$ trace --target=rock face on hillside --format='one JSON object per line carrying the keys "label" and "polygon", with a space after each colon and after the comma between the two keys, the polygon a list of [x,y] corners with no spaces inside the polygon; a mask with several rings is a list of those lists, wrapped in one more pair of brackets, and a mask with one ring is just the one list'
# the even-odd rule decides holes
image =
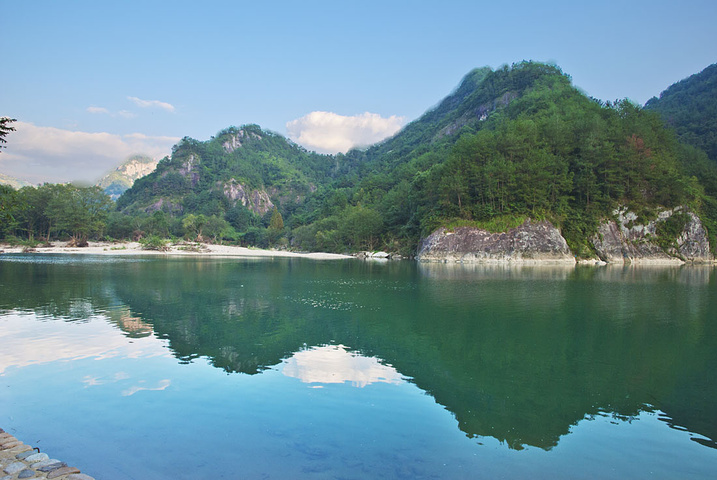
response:
{"label": "rock face on hillside", "polygon": [[[712,261],[707,234],[698,216],[691,212],[687,212],[679,207],[673,210],[666,210],[659,213],[657,219],[641,224],[636,223],[638,216],[624,209],[614,211],[617,221],[611,220],[600,225],[598,232],[592,240],[596,252],[603,261],[610,263],[651,264],[679,264],[684,262],[703,263]],[[663,248],[658,242],[660,224],[679,221],[682,233],[677,235],[671,247]]]}
{"label": "rock face on hillside", "polygon": [[250,210],[257,215],[262,216],[275,207],[266,190],[248,190],[233,178],[223,184],[223,192],[226,198],[230,200],[235,205],[239,203]]}
{"label": "rock face on hillside", "polygon": [[258,140],[262,139],[261,135],[254,132],[245,131],[244,129],[241,129],[235,133],[231,135],[222,143],[222,147],[223,147],[226,153],[232,153],[239,148],[243,147],[243,142],[249,138],[253,138]]}
{"label": "rock face on hillside", "polygon": [[451,232],[442,227],[429,236],[421,243],[417,257],[419,261],[470,263],[523,263],[574,264],[575,260],[560,232],[549,221],[535,222],[528,220],[522,225],[503,233],[492,233],[486,230],[470,227],[460,227]]}
{"label": "rock face on hillside", "polygon": [[[660,211],[656,219],[642,224],[637,223],[637,215],[622,208],[614,212],[616,220],[606,221],[599,226],[598,232],[591,240],[599,259],[607,263],[630,264],[657,264],[707,263],[715,261],[709,247],[707,234],[698,216],[682,208]],[[417,257],[419,261],[459,263],[519,263],[564,264],[575,263],[575,259],[558,229],[548,222],[533,222],[528,220],[522,225],[503,233],[493,233],[473,227],[460,227],[451,232],[442,227],[421,242]],[[675,229],[674,238],[660,238],[666,236],[667,225]]]}
{"label": "rock face on hillside", "polygon": [[149,157],[140,155],[134,155],[100,180],[97,185],[105,191],[109,196],[115,200],[125,191],[131,187],[136,180],[149,174],[155,170],[159,161]]}

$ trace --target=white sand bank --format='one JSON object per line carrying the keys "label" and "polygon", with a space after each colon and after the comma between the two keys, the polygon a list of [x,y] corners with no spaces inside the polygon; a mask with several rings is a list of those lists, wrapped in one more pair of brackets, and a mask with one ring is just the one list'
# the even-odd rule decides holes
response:
{"label": "white sand bank", "polygon": [[[171,245],[168,251],[163,252],[150,250],[143,250],[140,244],[136,242],[113,243],[105,242],[90,242],[88,247],[68,247],[66,242],[52,242],[52,247],[40,247],[33,249],[35,253],[54,253],[105,255],[146,255],[201,256],[240,257],[283,257],[306,258],[321,260],[344,259],[354,258],[347,255],[328,253],[299,253],[286,251],[258,249],[225,245],[191,244],[193,243]],[[24,247],[18,247],[0,244],[0,250],[4,253],[22,253]]]}

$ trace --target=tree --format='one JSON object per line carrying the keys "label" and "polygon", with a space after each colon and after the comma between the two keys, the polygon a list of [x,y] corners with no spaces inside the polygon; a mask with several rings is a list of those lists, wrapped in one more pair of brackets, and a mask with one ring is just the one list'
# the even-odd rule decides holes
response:
{"label": "tree", "polygon": [[267,231],[268,235],[268,239],[271,244],[275,244],[278,243],[284,232],[284,225],[283,218],[281,214],[275,206],[272,212]]}
{"label": "tree", "polygon": [[[13,127],[9,125],[18,120],[8,117],[0,117],[0,144],[8,143],[5,138],[10,132],[17,130]],[[5,147],[4,145],[0,145],[0,149]]]}
{"label": "tree", "polygon": [[69,185],[54,185],[55,193],[49,201],[47,207],[47,216],[52,219],[55,225],[54,229],[59,233],[64,232],[70,235],[77,242],[85,241],[91,236],[102,237],[104,232],[109,211],[113,204],[110,198],[97,186],[82,188],[67,184]]}
{"label": "tree", "polygon": [[12,233],[12,232],[16,226],[16,221],[13,213],[17,208],[17,192],[10,186],[0,184],[0,238],[3,238]]}
{"label": "tree", "polygon": [[283,218],[281,214],[276,207],[274,207],[268,228],[273,231],[282,231],[284,227]]}
{"label": "tree", "polygon": [[204,228],[204,232],[207,236],[212,238],[212,243],[217,243],[217,241],[222,239],[224,234],[229,232],[230,224],[223,218],[219,217],[215,215],[213,215],[206,218],[206,222]]}
{"label": "tree", "polygon": [[360,206],[350,207],[345,210],[343,221],[340,227],[342,235],[349,246],[354,249],[364,249],[373,250],[377,243],[380,235],[383,229],[383,222],[379,214],[374,210]]}
{"label": "tree", "polygon": [[187,234],[194,234],[197,241],[201,241],[202,237],[202,231],[204,227],[207,222],[207,218],[205,215],[201,214],[196,215],[192,214],[188,214],[182,219],[182,224],[187,232]]}

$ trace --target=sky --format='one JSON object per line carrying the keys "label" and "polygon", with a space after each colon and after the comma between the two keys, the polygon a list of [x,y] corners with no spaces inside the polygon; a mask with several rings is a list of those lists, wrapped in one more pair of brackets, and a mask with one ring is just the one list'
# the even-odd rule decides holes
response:
{"label": "sky", "polygon": [[313,1],[160,1],[0,0],[0,30],[3,42],[0,64],[0,115],[18,119],[0,156],[0,173],[35,183],[76,181],[92,183],[135,153],[160,158],[171,153],[171,147],[184,135],[203,141],[227,127],[252,123],[284,135],[311,150],[332,153],[373,143],[393,134],[447,96],[471,69],[488,65],[492,68],[525,60],[554,62],[587,94],[606,101],[627,98],[641,105],[674,83],[717,62],[717,4],[714,0],[558,1],[515,0],[511,1]]}

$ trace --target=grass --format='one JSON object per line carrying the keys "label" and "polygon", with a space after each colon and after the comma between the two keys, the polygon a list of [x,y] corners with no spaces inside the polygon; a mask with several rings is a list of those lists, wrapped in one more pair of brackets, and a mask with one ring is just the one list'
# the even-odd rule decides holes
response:
{"label": "grass", "polygon": [[455,219],[451,219],[443,225],[449,230],[454,230],[461,227],[469,227],[482,229],[494,233],[501,233],[517,227],[523,224],[529,217],[526,215],[501,215],[486,220],[474,221],[476,220]]}

